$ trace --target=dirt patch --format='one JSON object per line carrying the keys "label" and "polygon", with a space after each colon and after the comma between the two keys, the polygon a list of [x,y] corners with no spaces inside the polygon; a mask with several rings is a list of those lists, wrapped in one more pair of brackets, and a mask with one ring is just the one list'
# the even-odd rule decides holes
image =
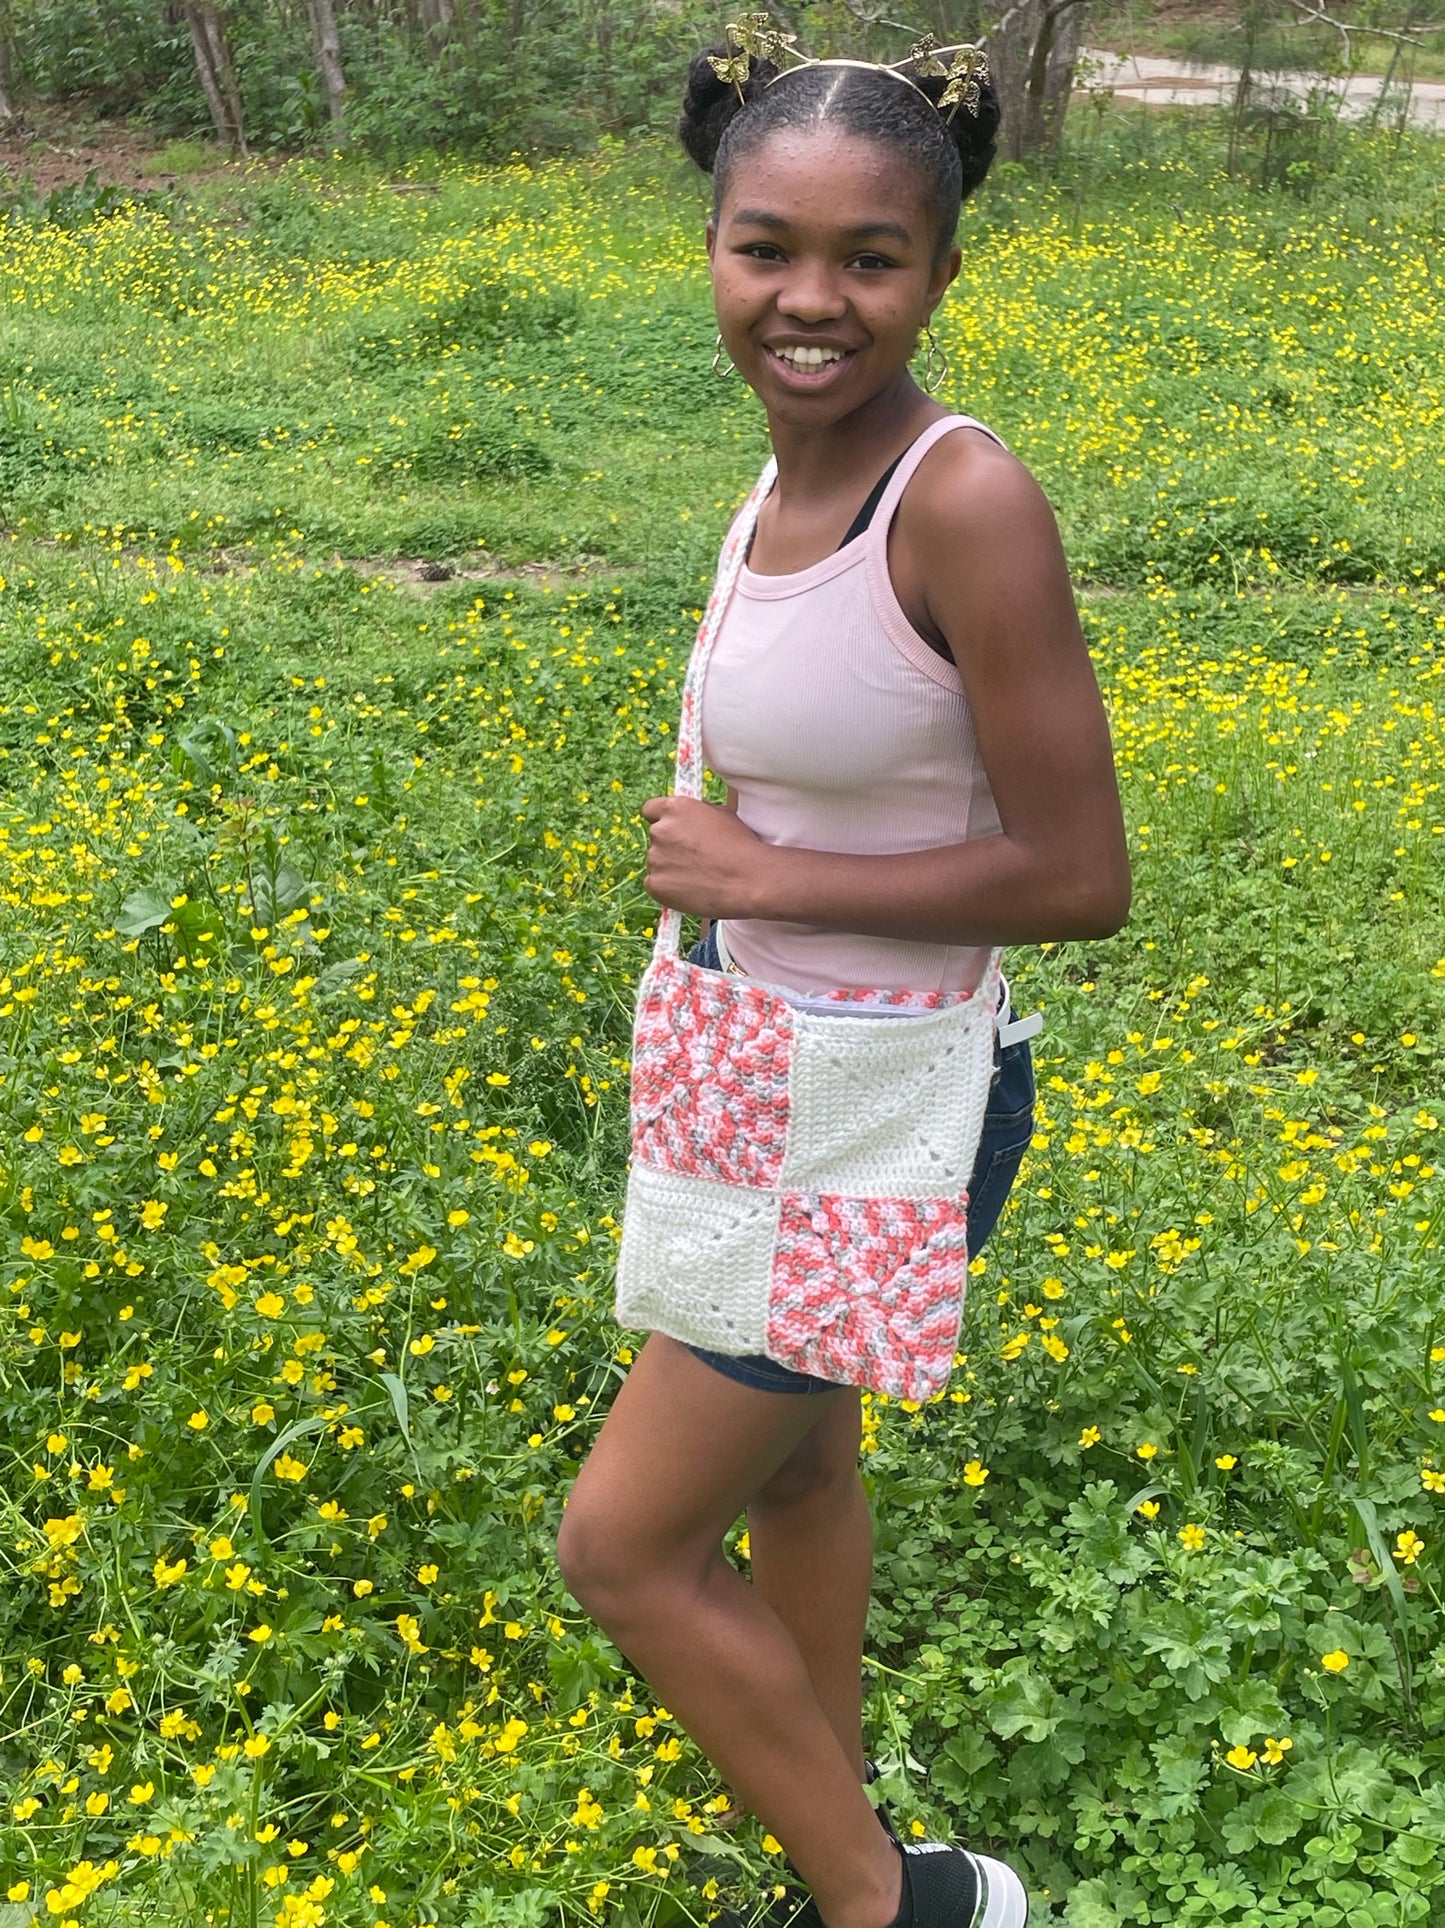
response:
{"label": "dirt patch", "polygon": [[1238,9],[1233,0],[1154,0],[1153,13],[1156,26],[1166,29],[1172,27],[1197,27],[1207,24],[1233,25],[1237,23]]}
{"label": "dirt patch", "polygon": [[1173,92],[1198,91],[1217,94],[1219,90],[1219,83],[1182,72],[1177,75],[1154,77],[1148,80],[1131,80],[1126,77],[1113,78],[1108,82],[1111,92],[1123,94],[1139,91],[1144,93],[1166,89]]}
{"label": "dirt patch", "polygon": [[[200,142],[161,143],[152,132],[136,128],[121,120],[98,120],[80,109],[32,104],[0,139],[0,195],[28,179],[41,194],[79,183],[94,169],[100,185],[162,191],[216,176],[239,178],[255,168],[269,169],[277,164],[269,159],[243,161],[231,157],[226,150]],[[185,164],[171,169],[160,164],[171,152],[179,155]]]}
{"label": "dirt patch", "polygon": [[1124,4],[1091,7],[1086,33],[1090,47],[1121,54],[1167,55],[1177,51],[1179,34],[1207,27],[1224,28],[1237,23],[1237,6],[1230,0],[1155,0],[1146,8],[1127,0]]}
{"label": "dirt patch", "polygon": [[362,577],[387,579],[409,593],[422,597],[452,583],[494,583],[521,582],[545,589],[558,589],[626,573],[603,557],[585,554],[564,561],[539,560],[507,566],[481,552],[476,552],[455,563],[423,559],[335,558],[336,564],[350,569]]}
{"label": "dirt patch", "polygon": [[[410,593],[423,597],[452,583],[524,583],[547,590],[621,579],[632,573],[631,567],[585,551],[564,559],[537,559],[509,565],[481,550],[473,550],[450,562],[426,558],[345,557],[337,553],[325,560],[317,559],[319,566],[350,570],[361,578],[385,580]],[[248,550],[229,550],[220,546],[186,555],[187,568],[215,575],[253,576],[267,565]],[[151,564],[166,550],[163,542],[143,546],[127,545],[114,553],[119,561],[134,567],[143,557]],[[40,547],[73,553],[80,546],[66,539],[42,537]]]}

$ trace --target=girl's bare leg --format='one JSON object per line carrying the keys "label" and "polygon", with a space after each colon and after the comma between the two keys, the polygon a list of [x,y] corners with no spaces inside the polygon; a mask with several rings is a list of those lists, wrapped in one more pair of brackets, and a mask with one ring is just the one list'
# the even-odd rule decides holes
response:
{"label": "girl's bare leg", "polygon": [[829,1399],[829,1409],[747,1507],[753,1582],[792,1636],[804,1660],[815,1694],[860,1782],[864,1771],[862,1732],[862,1666],[873,1559],[872,1519],[857,1467],[862,1428],[859,1394],[853,1391]]}
{"label": "girl's bare leg", "polygon": [[784,1846],[813,1893],[828,1928],[888,1928],[902,1903],[902,1865],[860,1784],[861,1765],[840,1742],[795,1639],[760,1589],[749,1585],[722,1553],[722,1537],[817,1425],[855,1394],[794,1395],[756,1391],[713,1371],[676,1342],[652,1334],[619,1392],[567,1506],[557,1550],[568,1589],[614,1640],[743,1800]]}

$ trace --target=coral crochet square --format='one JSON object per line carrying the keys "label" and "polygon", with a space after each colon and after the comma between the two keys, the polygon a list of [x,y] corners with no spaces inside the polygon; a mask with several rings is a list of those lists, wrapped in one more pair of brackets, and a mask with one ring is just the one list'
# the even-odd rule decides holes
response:
{"label": "coral crochet square", "polygon": [[767,1354],[782,1364],[841,1383],[865,1384],[900,1397],[924,1399],[947,1382],[956,1346],[967,1276],[966,1198],[867,1198],[787,1190],[782,1195],[769,1301]]}
{"label": "coral crochet square", "polygon": [[788,1002],[760,986],[673,957],[653,961],[639,990],[632,1073],[633,1158],[657,1170],[736,1185],[769,1187],[777,1183],[788,1136],[794,1021]]}

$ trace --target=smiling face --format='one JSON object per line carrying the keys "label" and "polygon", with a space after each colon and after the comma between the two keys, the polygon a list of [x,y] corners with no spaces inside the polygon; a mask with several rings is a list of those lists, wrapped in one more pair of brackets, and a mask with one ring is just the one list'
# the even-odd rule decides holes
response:
{"label": "smiling face", "polygon": [[776,420],[822,428],[911,379],[906,370],[919,333],[959,267],[958,248],[940,253],[926,184],[904,156],[881,143],[824,129],[778,131],[731,169],[720,208],[707,233],[717,315],[725,346],[743,376]]}

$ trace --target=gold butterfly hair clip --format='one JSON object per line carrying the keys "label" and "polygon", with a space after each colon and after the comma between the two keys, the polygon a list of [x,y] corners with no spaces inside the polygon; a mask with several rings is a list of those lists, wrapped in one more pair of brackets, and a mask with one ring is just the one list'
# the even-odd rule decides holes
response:
{"label": "gold butterfly hair clip", "polygon": [[[961,105],[976,119],[982,109],[982,90],[990,78],[988,55],[983,45],[964,43],[940,47],[932,33],[925,33],[913,46],[907,61],[893,64],[850,59],[815,59],[796,49],[796,36],[774,26],[767,12],[750,12],[725,27],[727,54],[707,57],[719,80],[736,88],[740,102],[744,102],[743,85],[750,77],[752,60],[776,62],[786,59],[794,63],[775,75],[768,85],[806,67],[831,65],[857,67],[888,74],[912,87],[950,123]],[[946,79],[946,86],[937,102],[902,68],[911,64],[919,74]]]}
{"label": "gold butterfly hair clip", "polygon": [[[977,44],[963,43],[953,47],[939,48],[932,34],[927,32],[912,48],[909,60],[918,73],[931,77],[945,76],[947,84],[937,103],[940,112],[948,108],[945,118],[951,122],[960,104],[976,119],[981,111],[982,88],[991,78],[986,48]],[[944,54],[954,55],[951,65],[945,63]]]}
{"label": "gold butterfly hair clip", "polygon": [[[773,60],[788,54],[797,37],[772,26],[768,13],[755,11],[727,24],[725,31],[729,52],[726,57],[709,56],[709,63],[720,80],[735,85],[742,102],[742,85],[749,79],[752,59]],[[806,56],[796,56],[802,63],[809,64]]]}

